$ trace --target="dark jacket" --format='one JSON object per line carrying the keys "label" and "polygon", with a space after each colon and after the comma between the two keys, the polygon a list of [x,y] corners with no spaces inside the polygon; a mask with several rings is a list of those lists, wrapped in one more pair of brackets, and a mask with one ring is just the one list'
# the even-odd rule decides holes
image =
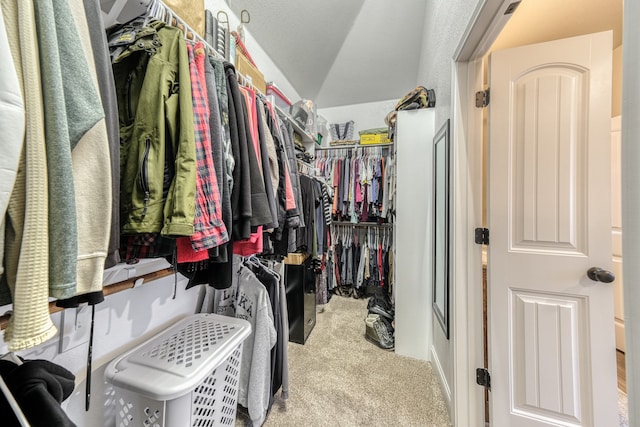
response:
{"label": "dark jacket", "polygon": [[225,63],[225,70],[227,78],[227,88],[229,96],[229,116],[231,139],[234,156],[236,162],[233,173],[234,183],[231,195],[233,218],[233,241],[248,239],[253,227],[268,224],[271,220],[271,215],[264,185],[264,180],[260,171],[254,146],[251,141],[246,104],[238,86],[235,68],[230,63]]}
{"label": "dark jacket", "polygon": [[[123,234],[131,234],[157,232],[170,236],[191,236],[194,230],[196,179],[196,156],[194,134],[194,124],[188,56],[183,33],[178,29],[166,26],[161,22],[155,22],[146,27],[141,27],[139,21],[133,23],[111,35],[109,44],[111,49],[119,111],[121,160],[121,225]],[[170,184],[168,193],[164,196],[165,169],[169,171]]]}

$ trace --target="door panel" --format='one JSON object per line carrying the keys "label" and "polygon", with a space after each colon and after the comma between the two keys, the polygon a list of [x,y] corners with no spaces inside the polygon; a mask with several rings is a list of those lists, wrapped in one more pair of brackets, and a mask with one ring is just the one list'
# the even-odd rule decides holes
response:
{"label": "door panel", "polygon": [[513,411],[522,415],[543,419],[547,418],[564,420],[568,422],[577,423],[580,417],[580,378],[588,374],[583,356],[589,352],[585,340],[580,339],[580,329],[585,327],[587,303],[584,298],[572,296],[512,289],[510,298],[514,320],[514,325],[511,339],[514,344],[514,384],[520,386],[515,389]]}
{"label": "door panel", "polygon": [[524,73],[513,81],[513,133],[509,139],[509,149],[513,156],[509,165],[515,185],[511,189],[513,219],[510,223],[512,239],[511,250],[533,251],[559,253],[584,253],[585,233],[587,226],[585,222],[584,174],[585,134],[577,127],[584,122],[584,101],[588,88],[585,83],[585,70],[554,66],[534,69]]}
{"label": "door panel", "polygon": [[595,266],[611,270],[610,147],[611,33],[600,33],[495,52],[490,57],[489,154],[489,224],[491,240],[488,250],[489,318],[492,426],[595,426],[616,425],[616,382],[613,316],[613,289],[611,285],[591,281],[586,275],[588,268]]}

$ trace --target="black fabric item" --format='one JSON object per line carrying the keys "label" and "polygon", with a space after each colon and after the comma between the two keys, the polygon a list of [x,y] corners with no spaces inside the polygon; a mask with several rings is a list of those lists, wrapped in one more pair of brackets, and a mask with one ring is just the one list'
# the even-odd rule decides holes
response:
{"label": "black fabric item", "polygon": [[271,178],[271,168],[269,160],[269,155],[265,133],[268,130],[264,129],[263,120],[264,108],[260,100],[256,99],[257,109],[256,107],[258,127],[259,143],[261,154],[261,164],[262,168],[263,182],[267,198],[269,211],[271,216],[270,222],[264,225],[266,229],[273,229],[278,227],[278,217],[275,194],[274,195],[273,186]]}
{"label": "black fabric item", "polygon": [[296,206],[296,209],[287,211],[287,216],[289,220],[295,221],[294,217],[298,217],[299,224],[295,222],[289,223],[293,226],[305,227],[305,225],[302,213],[302,200],[300,182],[297,163],[293,141],[293,126],[289,123],[282,124],[282,130],[284,141],[284,147],[288,163],[288,169],[289,173]]}
{"label": "black fabric item", "polygon": [[316,225],[316,231],[318,242],[318,251],[316,255],[319,256],[326,252],[327,248],[327,232],[326,234],[327,226],[324,214],[324,209],[322,191],[322,184],[318,179],[314,178],[313,180],[314,184],[314,192],[316,207],[315,219]]}
{"label": "black fabric item", "polygon": [[85,294],[75,296],[67,299],[61,300],[56,300],[56,306],[64,308],[74,308],[78,307],[81,303],[86,303],[89,305],[95,305],[100,303],[104,301],[104,295],[103,291],[96,291]]}
{"label": "black fabric item", "polygon": [[209,279],[208,284],[216,289],[226,289],[232,286],[233,264],[232,243],[227,243],[219,247],[221,251],[227,251],[227,262],[221,263],[211,263],[209,266]]}
{"label": "black fabric item", "polygon": [[233,156],[236,162],[233,172],[234,185],[231,194],[231,202],[233,217],[233,225],[232,240],[238,240],[248,239],[250,235],[251,201],[251,185],[245,126],[245,117],[243,113],[241,99],[235,69],[232,64],[224,62],[224,66],[227,79],[228,104],[229,108],[229,125]]}
{"label": "black fabric item", "polygon": [[189,280],[186,289],[189,289],[199,285],[206,284],[216,289],[226,289],[232,286],[232,262],[231,243],[226,243],[218,247],[219,252],[223,253],[227,261],[223,262],[212,262],[208,261],[198,268],[199,263],[188,263],[178,264],[178,272],[185,276]]}
{"label": "black fabric item", "polygon": [[[277,200],[277,214],[278,226],[272,234],[272,240],[277,241],[281,240],[286,218],[286,176],[287,170],[285,166],[286,161],[284,154],[284,147],[277,126],[278,126],[276,118],[273,117],[268,109],[266,109],[267,121],[276,149],[278,159],[279,173],[279,183],[276,196]],[[288,254],[284,253],[285,257]]]}
{"label": "black fabric item", "polygon": [[[230,237],[232,234],[232,222],[231,199],[229,183],[227,179],[226,162],[224,157],[223,136],[223,131],[219,106],[216,84],[215,70],[210,61],[205,61],[205,73],[210,114],[210,124],[213,161],[221,197],[222,220]],[[211,251],[209,252],[210,258],[218,262],[222,262],[226,261],[226,251],[221,252],[216,247],[215,256]]]}
{"label": "black fabric item", "polygon": [[251,134],[250,125],[248,117],[248,108],[243,95],[240,100],[245,120],[245,127],[247,146],[250,173],[251,203],[251,212],[250,223],[251,227],[256,227],[269,224],[271,220],[271,216],[264,183],[264,179],[258,163],[258,155],[253,144]]}
{"label": "black fabric item", "polygon": [[[45,360],[26,360],[21,366],[9,361],[0,360],[0,374],[4,380],[32,427],[75,427],[59,404],[69,397],[73,391],[75,378],[73,374],[64,368]],[[20,426],[18,421],[3,394],[0,392],[0,413],[4,415],[2,421],[2,426]]]}
{"label": "black fabric item", "polygon": [[315,209],[314,186],[312,179],[302,174],[299,178],[302,197],[302,215],[304,219],[305,226],[301,228],[301,232],[298,236],[297,243],[298,249],[303,249],[310,253],[312,252],[315,229]]}
{"label": "black fabric item", "polygon": [[356,245],[354,242],[353,259],[353,281],[354,285],[357,285],[357,278],[360,260],[361,257],[362,245],[358,244]]}

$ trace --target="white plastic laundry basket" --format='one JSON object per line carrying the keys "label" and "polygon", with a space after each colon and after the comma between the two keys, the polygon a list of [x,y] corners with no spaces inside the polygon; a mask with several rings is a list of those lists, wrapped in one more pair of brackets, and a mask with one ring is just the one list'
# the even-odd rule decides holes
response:
{"label": "white plastic laundry basket", "polygon": [[105,377],[115,388],[116,427],[206,427],[235,425],[235,420],[240,368],[243,342],[250,333],[251,327],[247,321],[213,314],[196,314],[183,319],[168,329],[115,359],[109,364],[105,372]]}

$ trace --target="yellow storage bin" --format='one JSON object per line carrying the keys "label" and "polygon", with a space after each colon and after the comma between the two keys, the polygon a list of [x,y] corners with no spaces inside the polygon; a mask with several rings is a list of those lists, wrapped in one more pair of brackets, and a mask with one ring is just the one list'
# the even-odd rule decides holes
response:
{"label": "yellow storage bin", "polygon": [[387,144],[393,142],[388,138],[388,134],[361,134],[360,137],[360,145],[370,145],[383,144]]}

